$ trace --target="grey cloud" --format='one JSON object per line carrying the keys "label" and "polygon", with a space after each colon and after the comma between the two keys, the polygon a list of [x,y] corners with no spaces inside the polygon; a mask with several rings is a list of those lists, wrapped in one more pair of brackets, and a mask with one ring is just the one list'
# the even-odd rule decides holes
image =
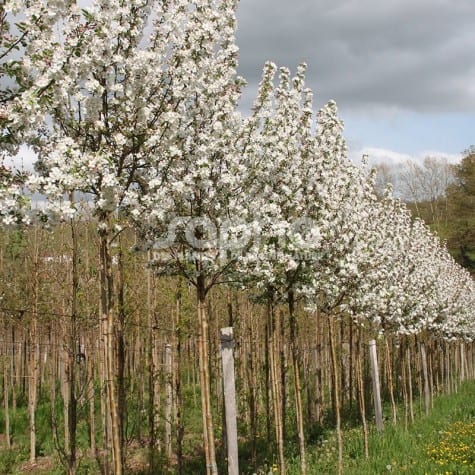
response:
{"label": "grey cloud", "polygon": [[473,88],[475,77],[475,2],[470,0],[302,0],[241,0],[238,9],[238,24],[237,41],[240,48],[240,72],[249,82],[251,94],[255,92],[264,61],[269,60],[294,68],[302,60],[309,64],[308,83],[317,94],[318,104],[333,97],[346,110],[359,110],[363,108],[396,108],[424,112],[475,111],[475,92]]}

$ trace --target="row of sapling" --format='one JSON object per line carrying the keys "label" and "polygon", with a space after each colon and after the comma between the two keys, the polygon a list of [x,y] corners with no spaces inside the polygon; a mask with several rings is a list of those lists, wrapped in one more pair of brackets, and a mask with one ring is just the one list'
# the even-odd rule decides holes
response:
{"label": "row of sapling", "polygon": [[[150,222],[168,219],[170,204],[176,212],[173,190],[189,199],[190,189],[196,204],[192,204],[192,216],[200,217],[209,215],[206,202],[213,195],[206,181],[211,173],[211,185],[232,186],[224,182],[223,171],[234,181],[238,176],[232,168],[234,155],[229,152],[235,137],[236,107],[240,82],[235,76],[237,49],[233,42],[235,2],[197,2],[193,5],[186,1],[164,2],[113,2],[99,1],[86,11],[66,1],[55,30],[46,35],[35,36],[24,57],[32,77],[33,86],[16,101],[9,112],[9,120],[19,128],[30,125],[29,136],[39,157],[36,169],[41,173],[31,177],[28,184],[48,196],[54,210],[65,218],[75,212],[73,202],[63,200],[65,195],[78,191],[88,194],[97,216],[101,263],[101,318],[107,401],[111,424],[112,457],[114,473],[122,473],[124,461],[118,401],[120,375],[116,375],[115,339],[120,328],[114,313],[115,302],[111,247],[121,229],[114,225],[118,215],[126,213],[136,219],[145,202],[154,209]],[[217,473],[209,391],[207,338],[203,338],[200,352],[206,460],[211,473]],[[206,334],[207,318],[204,312],[204,300],[214,277],[207,282],[208,266],[203,266],[203,256],[198,256],[193,263],[196,267],[191,279],[196,281],[199,315],[202,331]],[[33,23],[48,5],[25,8],[27,22]],[[225,213],[218,202],[214,205],[219,213]],[[187,190],[179,190],[182,183],[187,186]],[[214,194],[221,200],[222,192]],[[41,126],[40,135],[34,133]]]}
{"label": "row of sapling", "polygon": [[[257,152],[255,163],[263,169],[251,193],[252,214],[258,218],[260,232],[253,244],[240,259],[238,268],[246,277],[255,276],[252,284],[264,290],[272,306],[274,298],[288,302],[297,423],[300,445],[302,474],[306,471],[300,395],[298,355],[292,338],[295,333],[294,306],[296,298],[303,298],[309,309],[320,310],[330,315],[349,314],[355,321],[372,326],[376,334],[388,331],[398,334],[415,334],[427,329],[435,318],[441,319],[443,315],[432,310],[441,304],[435,292],[435,285],[445,278],[441,268],[449,262],[458,268],[438,241],[419,220],[412,221],[404,205],[391,198],[390,193],[382,200],[377,199],[372,187],[372,177],[351,164],[346,158],[344,141],[341,136],[342,126],[332,102],[318,113],[315,136],[312,141],[311,121],[308,112],[310,92],[303,92],[303,67],[290,85],[287,69],[281,69],[280,83],[274,94],[272,85],[273,65],[267,65],[255,111],[263,117],[255,141]],[[284,471],[282,428],[279,403],[275,401],[275,423],[280,466]],[[341,437],[339,426],[339,410],[337,405],[336,410],[340,462],[342,456]],[[279,400],[279,382],[271,377],[274,400]],[[460,269],[465,276],[466,285],[473,289],[473,283],[468,274]],[[463,297],[473,301],[473,290],[467,290]],[[338,399],[338,388],[336,377],[334,390]]]}
{"label": "row of sapling", "polygon": [[[113,474],[124,473],[124,441],[120,398],[124,391],[122,355],[116,349],[124,335],[115,273],[112,269],[112,247],[119,238],[125,222],[140,234],[143,246],[156,250],[150,264],[157,273],[180,275],[196,288],[203,434],[207,474],[217,474],[216,452],[210,388],[207,295],[216,284],[237,284],[266,301],[270,363],[269,371],[280,471],[285,473],[282,403],[276,333],[275,304],[287,304],[301,469],[306,474],[305,439],[295,307],[299,300],[312,312],[349,316],[362,325],[371,325],[377,333],[412,334],[434,330],[440,335],[473,338],[474,282],[452,262],[446,251],[420,221],[412,221],[406,209],[388,194],[379,200],[372,189],[372,175],[349,162],[342,134],[343,125],[332,101],[314,116],[311,91],[304,88],[304,65],[293,79],[284,67],[275,86],[275,66],[267,63],[252,114],[244,119],[236,109],[243,82],[236,74],[237,48],[234,41],[236,1],[143,1],[96,0],[91,7],[82,11],[74,2],[12,3],[16,12],[23,7],[28,32],[21,64],[29,86],[2,109],[2,123],[37,151],[38,159],[27,186],[44,194],[59,217],[69,219],[77,213],[74,197],[77,192],[84,194],[95,214],[100,245],[100,325],[106,404],[112,434],[104,437],[105,453],[111,450]],[[4,224],[10,224],[18,210],[18,184],[7,178],[0,187],[0,212]],[[339,409],[336,405],[340,460],[342,453]],[[70,473],[76,469],[74,453],[68,455]],[[335,375],[333,393],[338,402],[339,385]],[[39,29],[38,19],[47,16],[48,21]],[[336,357],[332,347],[332,361],[336,375]],[[70,388],[70,403],[74,404],[74,390]],[[70,452],[76,450],[70,433]]]}

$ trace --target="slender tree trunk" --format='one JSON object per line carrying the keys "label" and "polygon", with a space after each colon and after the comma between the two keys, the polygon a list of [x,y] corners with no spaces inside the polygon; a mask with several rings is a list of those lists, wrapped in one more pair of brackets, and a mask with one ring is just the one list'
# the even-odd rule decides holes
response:
{"label": "slender tree trunk", "polygon": [[365,400],[364,387],[363,375],[362,366],[362,361],[364,361],[362,353],[361,336],[361,331],[359,328],[358,333],[357,349],[356,360],[356,375],[359,407],[362,424],[363,437],[364,443],[364,450],[365,458],[369,459],[368,427],[367,425]]}
{"label": "slender tree trunk", "polygon": [[[211,402],[211,394],[209,364],[210,364],[209,347],[209,326],[208,315],[206,311],[206,287],[203,275],[199,273],[197,284],[197,308],[199,327],[199,354],[200,376],[201,398],[202,407],[203,429],[206,464],[206,471],[207,475],[217,475],[217,470],[215,444]],[[198,266],[201,272],[201,264],[199,261]]]}
{"label": "slender tree trunk", "polygon": [[165,344],[165,389],[166,393],[165,404],[165,436],[164,440],[165,450],[165,454],[169,468],[172,463],[172,412],[173,398],[172,396],[173,392],[172,369],[172,346],[169,344]]}
{"label": "slender tree trunk", "polygon": [[463,382],[466,378],[466,358],[465,354],[466,354],[465,350],[465,346],[464,342],[460,342],[460,381]]}
{"label": "slender tree trunk", "polygon": [[91,338],[90,340],[91,348],[86,357],[87,371],[87,396],[89,407],[89,443],[91,454],[96,454],[96,439],[95,408],[95,389],[94,385],[95,381],[94,362],[92,355],[96,353],[92,351],[92,346],[95,341]]}
{"label": "slender tree trunk", "polygon": [[402,339],[400,349],[399,356],[401,363],[401,385],[402,393],[404,408],[404,427],[406,431],[408,428],[408,421],[409,409],[407,389],[407,375],[406,366],[404,362],[405,354],[405,340]]}
{"label": "slender tree trunk", "polygon": [[270,376],[272,400],[274,413],[275,429],[276,442],[278,455],[279,467],[279,474],[285,475],[286,471],[284,452],[284,444],[282,418],[282,407],[281,378],[279,371],[280,366],[278,361],[280,353],[277,340],[279,332],[275,320],[275,316],[273,307],[272,296],[269,296],[267,307],[267,327],[269,332],[268,336]]}
{"label": "slender tree trunk", "polygon": [[118,315],[117,324],[115,325],[113,338],[115,346],[115,367],[117,382],[117,387],[118,421],[117,419],[120,446],[121,466],[125,467],[125,447],[127,412],[127,405],[125,379],[126,361],[126,349],[124,332],[126,315],[125,294],[125,285],[124,260],[121,237],[119,235],[119,248],[117,265],[118,269],[118,280],[117,284],[118,290],[117,294],[118,310]]}
{"label": "slender tree trunk", "polygon": [[280,403],[282,433],[283,443],[285,443],[286,433],[287,435],[287,405],[288,401],[287,374],[288,366],[287,349],[285,329],[283,312],[279,309],[275,314],[275,321],[278,332],[275,339],[276,351],[280,352],[276,359],[280,364],[280,379],[281,381],[279,386],[280,396],[279,395]]}
{"label": "slender tree trunk", "polygon": [[394,393],[393,374],[391,357],[388,339],[387,340],[387,336],[385,340],[386,360],[386,366],[388,382],[388,386],[391,404],[391,409],[393,422],[394,426],[397,422],[397,411]]}
{"label": "slender tree trunk", "polygon": [[322,422],[323,410],[323,381],[322,360],[323,356],[322,351],[322,335],[320,322],[321,318],[318,312],[316,313],[315,332],[314,364],[315,370],[315,379],[314,392],[315,390],[314,400],[315,422],[319,424]]}
{"label": "slender tree trunk", "polygon": [[305,443],[303,410],[301,394],[300,374],[298,350],[296,338],[297,328],[295,312],[295,305],[294,294],[292,290],[289,290],[288,295],[288,304],[290,324],[290,340],[294,382],[294,386],[297,424],[300,456],[300,465],[301,475],[307,474]]}
{"label": "slender tree trunk", "polygon": [[406,362],[407,374],[408,388],[409,410],[410,418],[412,423],[414,423],[414,419],[413,396],[413,388],[412,377],[411,362],[411,358],[410,341],[406,351]]}
{"label": "slender tree trunk", "polygon": [[36,458],[36,419],[37,397],[38,382],[40,359],[38,324],[39,285],[39,247],[37,229],[35,229],[34,257],[33,262],[33,306],[32,319],[29,336],[29,373],[28,396],[29,429],[30,433],[30,462],[35,464]]}
{"label": "slender tree trunk", "polygon": [[339,475],[343,474],[343,443],[341,427],[340,399],[339,388],[339,382],[338,365],[336,351],[336,347],[334,331],[334,322],[332,317],[329,317],[329,327],[330,347],[332,371],[332,384],[333,388],[332,392],[334,400],[334,404],[336,423],[336,427],[338,450],[338,473]]}
{"label": "slender tree trunk", "polygon": [[[11,447],[10,418],[9,401],[9,389],[10,385],[9,364],[9,349],[7,341],[8,335],[8,331],[7,316],[1,312],[0,315],[4,323],[4,339],[2,352],[3,386],[3,402],[4,408],[5,430],[6,447],[9,451]],[[0,268],[3,272],[3,249],[0,249]]]}
{"label": "slender tree trunk", "polygon": [[21,363],[15,361],[17,355],[16,348],[16,344],[18,347],[18,354],[21,355],[21,341],[19,341],[17,345],[15,328],[16,327],[12,326],[11,335],[12,339],[11,350],[11,389],[12,411],[15,415],[16,411],[16,407],[17,387],[19,375],[19,368],[21,367]]}
{"label": "slender tree trunk", "polygon": [[271,405],[273,389],[271,370],[271,354],[270,356],[271,348],[271,326],[270,305],[268,303],[265,324],[264,353],[265,385],[265,414],[267,443],[271,444]]}
{"label": "slender tree trunk", "polygon": [[[101,317],[104,323],[104,344],[106,389],[108,409],[108,414],[110,422],[110,432],[112,447],[112,462],[114,475],[123,475],[123,459],[118,398],[117,386],[116,359],[116,347],[114,343],[115,329],[113,298],[114,290],[112,268],[112,260],[110,250],[109,236],[106,231],[101,231],[100,238],[101,270]],[[109,222],[105,222],[107,227]]]}
{"label": "slender tree trunk", "polygon": [[6,447],[9,451],[11,448],[11,437],[10,422],[9,399],[9,382],[8,367],[7,348],[6,341],[4,345],[3,362],[3,397],[4,413],[5,433]]}
{"label": "slender tree trunk", "polygon": [[221,328],[221,349],[223,373],[223,390],[225,411],[226,442],[227,450],[227,455],[228,475],[239,475],[238,447],[237,426],[237,415],[235,385],[235,375],[233,349],[233,327]]}
{"label": "slender tree trunk", "polygon": [[182,397],[181,380],[182,356],[182,343],[181,312],[182,290],[181,281],[179,281],[176,296],[176,316],[174,338],[175,336],[174,380],[174,393],[175,391],[174,406],[175,429],[176,439],[177,471],[178,475],[183,475],[183,446],[184,428],[182,416],[183,401]]}
{"label": "slender tree trunk", "polygon": [[349,319],[349,401],[351,410],[353,406],[354,396],[354,357],[353,359],[354,351],[354,324],[352,320],[353,319]]}
{"label": "slender tree trunk", "polygon": [[[153,327],[153,311],[152,278],[151,268],[147,268],[147,326],[148,330],[147,335],[147,352],[146,356],[147,360],[148,376],[148,428],[149,434],[148,441],[149,473],[153,474],[155,470],[155,458],[157,431],[156,422],[157,416],[155,412],[158,395],[154,394],[156,386],[155,381],[158,375],[154,363],[155,333]],[[152,257],[150,250],[148,253],[148,262]]]}
{"label": "slender tree trunk", "polygon": [[[255,375],[255,362],[254,358],[258,359],[260,357],[251,350],[257,346],[253,344],[255,336],[254,335],[252,319],[248,318],[247,331],[247,335],[249,343],[247,350],[247,354],[248,362],[246,375],[248,380],[249,402],[250,428],[251,436],[251,460],[254,465],[256,461],[257,451],[257,417],[259,408],[257,402],[257,381]],[[269,394],[267,390],[265,394]],[[265,414],[268,418],[268,413]],[[267,380],[267,373],[266,375],[266,382]]]}
{"label": "slender tree trunk", "polygon": [[[77,418],[77,407],[76,390],[75,386],[76,378],[75,370],[77,349],[77,319],[78,303],[79,281],[79,246],[76,226],[75,222],[71,220],[72,258],[71,281],[71,314],[69,318],[69,329],[68,333],[69,339],[68,345],[66,374],[67,386],[67,393],[68,425],[67,429],[68,435],[68,449],[67,453],[68,461],[68,475],[74,475],[76,472],[76,448]],[[69,197],[73,203],[74,196]]]}

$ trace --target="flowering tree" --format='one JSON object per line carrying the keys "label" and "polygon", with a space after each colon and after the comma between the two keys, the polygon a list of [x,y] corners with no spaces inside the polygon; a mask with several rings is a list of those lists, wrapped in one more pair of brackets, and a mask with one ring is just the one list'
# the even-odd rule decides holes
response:
{"label": "flowering tree", "polygon": [[[448,337],[473,338],[473,281],[450,260],[446,251],[419,221],[412,221],[404,206],[388,193],[380,201],[372,189],[373,176],[349,163],[335,102],[328,103],[315,117],[312,108],[312,94],[304,85],[305,65],[300,66],[294,79],[283,67],[276,82],[276,66],[267,63],[252,115],[244,121],[235,110],[243,81],[236,77],[237,49],[234,40],[236,0],[130,0],[95,0],[90,8],[82,10],[71,0],[30,1],[14,0],[9,7],[26,15],[18,40],[2,35],[1,75],[14,77],[21,88],[2,91],[0,98],[1,153],[13,154],[21,140],[37,151],[36,173],[28,179],[27,186],[46,195],[51,209],[64,219],[75,215],[74,194],[82,193],[95,213],[100,247],[100,321],[104,374],[113,466],[115,474],[124,473],[123,394],[123,356],[120,352],[124,321],[119,314],[116,275],[112,266],[112,247],[126,220],[139,230],[145,244],[157,250],[153,266],[157,272],[183,276],[195,286],[200,339],[199,356],[204,440],[207,474],[217,474],[210,390],[207,296],[215,284],[236,282],[269,301],[269,328],[273,328],[272,306],[276,303],[287,303],[302,473],[306,470],[295,307],[297,299],[330,315],[346,315],[381,332],[412,334],[427,330]],[[19,210],[22,183],[0,161],[0,220],[4,225],[24,220]],[[281,471],[285,471],[283,431],[277,378],[275,374],[276,433]],[[19,44],[24,50],[20,63],[4,60]],[[70,448],[69,471],[75,473],[74,443]],[[0,27],[5,32],[6,18],[2,12]]]}
{"label": "flowering tree", "polygon": [[[404,205],[393,199],[389,190],[383,199],[378,198],[373,187],[373,175],[352,165],[346,158],[341,123],[336,114],[336,107],[332,102],[318,114],[315,137],[309,125],[311,114],[310,92],[302,93],[302,69],[290,87],[289,74],[285,68],[281,70],[279,87],[274,88],[273,82],[275,67],[269,63],[265,70],[253,116],[247,122],[254,135],[246,152],[254,157],[256,180],[251,190],[253,213],[259,224],[259,234],[248,251],[240,258],[239,269],[253,285],[274,299],[284,298],[289,304],[291,334],[293,302],[296,296],[304,297],[309,308],[316,308],[332,315],[348,315],[365,325],[369,324],[378,332],[413,334],[428,328],[441,311],[434,287],[441,272],[438,260],[442,252],[438,241],[419,220],[412,221]],[[301,449],[302,471],[305,471],[304,453]],[[276,430],[282,425],[276,420]]]}
{"label": "flowering tree", "polygon": [[459,266],[450,255],[445,247],[440,247],[438,258],[435,263],[436,273],[433,296],[434,304],[434,316],[427,326],[428,331],[436,335],[449,340],[458,338],[469,341],[473,341],[475,337],[475,321],[472,314],[475,302],[475,286],[469,272]]}
{"label": "flowering tree", "polygon": [[[338,119],[335,102],[330,102],[316,115],[316,130],[313,123],[312,92],[304,88],[305,65],[300,66],[296,76],[291,81],[287,68],[281,68],[278,87],[274,86],[275,66],[269,62],[266,66],[253,113],[245,126],[250,139],[245,152],[254,172],[255,180],[251,184],[249,206],[256,220],[258,232],[249,249],[239,259],[238,272],[255,293],[257,288],[269,301],[270,307],[274,302],[285,301],[288,305],[297,418],[302,472],[306,472],[303,420],[300,396],[299,363],[296,336],[295,300],[300,296],[317,301],[317,294],[321,297],[324,288],[337,294],[337,289],[332,276],[343,256],[347,254],[364,218],[356,219],[366,204],[364,198],[369,193],[371,184],[355,166],[351,165],[346,156],[346,149],[342,135],[342,122]],[[276,436],[279,449],[281,470],[284,470],[282,422],[278,419],[281,408],[276,413]],[[273,399],[279,400],[277,381]],[[272,314],[267,327],[274,328]]]}
{"label": "flowering tree", "polygon": [[[207,206],[209,184],[226,171],[229,178],[235,176],[227,149],[234,137],[228,118],[233,118],[240,83],[233,78],[237,49],[233,42],[235,1],[193,1],[177,0],[169,2],[136,0],[129,2],[114,0],[97,0],[87,10],[81,10],[72,2],[59,2],[58,15],[52,15],[57,24],[48,37],[41,35],[34,39],[23,60],[33,79],[33,85],[15,101],[11,113],[11,121],[18,126],[25,124],[35,125],[37,132],[28,136],[40,157],[36,166],[39,173],[29,180],[29,185],[47,195],[53,209],[62,217],[69,217],[75,212],[73,203],[64,198],[77,190],[87,195],[97,217],[101,260],[101,324],[106,370],[107,398],[111,422],[114,474],[123,473],[123,440],[117,385],[121,378],[116,373],[115,337],[123,330],[115,317],[114,274],[112,270],[111,245],[121,229],[114,225],[119,214],[137,217],[140,213],[137,204],[155,203],[151,220],[162,217],[174,202],[172,191],[182,195],[193,190],[203,217],[213,210]],[[206,460],[212,472],[216,472],[209,401],[204,401]],[[33,7],[26,11],[28,21],[33,22],[37,15]],[[201,257],[196,261],[198,277],[204,262]],[[206,292],[206,285],[199,284],[200,293]],[[220,187],[233,186],[221,179]],[[203,378],[203,387],[209,386],[209,379]]]}
{"label": "flowering tree", "polygon": [[[248,206],[250,215],[254,216],[256,233],[250,246],[240,258],[238,268],[241,279],[255,285],[268,301],[268,319],[267,324],[271,346],[275,343],[275,325],[272,309],[273,304],[282,299],[288,302],[297,421],[302,473],[306,473],[305,446],[296,331],[294,287],[305,263],[298,252],[302,251],[304,229],[298,227],[307,224],[305,219],[299,224],[299,216],[305,217],[306,212],[304,200],[306,172],[305,161],[310,155],[315,142],[312,136],[312,93],[304,88],[305,65],[300,66],[296,75],[291,81],[289,69],[281,67],[278,87],[274,87],[275,65],[268,63],[265,67],[262,81],[252,115],[244,126],[244,135],[249,137],[249,146],[244,150],[249,169],[253,170],[253,179],[250,183]],[[281,401],[279,383],[275,376],[277,351],[271,350],[271,376],[275,419],[276,439],[278,448],[280,471],[285,474],[283,427],[284,408]]]}
{"label": "flowering tree", "polygon": [[141,231],[144,241],[156,251],[152,265],[156,272],[182,276],[196,288],[197,316],[199,327],[199,357],[204,439],[207,473],[217,474],[210,388],[208,327],[209,319],[206,309],[207,296],[212,287],[227,280],[239,247],[239,236],[248,220],[244,204],[247,200],[246,185],[249,173],[242,158],[241,148],[246,140],[242,135],[240,116],[236,111],[242,80],[236,77],[237,49],[234,43],[234,13],[236,4],[234,0],[218,2],[206,1],[198,2],[197,10],[191,9],[179,63],[184,72],[173,74],[174,82],[179,81],[175,93],[178,98],[173,111],[174,121],[169,140],[161,153],[168,158],[165,173],[158,162],[149,167],[143,194],[137,199],[141,206],[129,211],[136,225]]}
{"label": "flowering tree", "polygon": [[[18,142],[14,133],[9,127],[8,112],[8,106],[18,93],[19,62],[13,59],[15,53],[25,42],[26,31],[19,36],[12,34],[6,10],[1,9],[0,14],[0,79],[2,86],[0,90],[0,222],[5,225],[9,225],[26,220],[26,217],[21,215],[20,211],[26,203],[21,196],[21,182],[15,174],[11,167],[6,165],[6,159],[16,152]],[[18,28],[23,29],[24,25],[18,23]]]}
{"label": "flowering tree", "polygon": [[28,215],[23,212],[28,207],[28,200],[24,198],[22,191],[22,186],[21,177],[16,178],[14,175],[12,177],[12,171],[6,167],[1,166],[0,171],[0,222],[4,225],[10,225],[20,223],[26,224],[29,220]]}

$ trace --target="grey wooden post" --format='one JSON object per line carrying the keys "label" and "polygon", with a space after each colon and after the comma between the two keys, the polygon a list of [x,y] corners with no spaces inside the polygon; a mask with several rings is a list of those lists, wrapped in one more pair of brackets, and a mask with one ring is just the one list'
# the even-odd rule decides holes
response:
{"label": "grey wooden post", "polygon": [[236,394],[235,396],[235,378],[233,348],[233,327],[221,328],[221,350],[223,373],[224,401],[225,405],[226,434],[227,440],[228,470],[228,475],[239,475],[238,452],[237,427]]}
{"label": "grey wooden post", "polygon": [[461,363],[460,380],[463,381],[466,379],[466,361],[465,350],[465,346],[464,342],[460,342],[460,355]]}
{"label": "grey wooden post", "polygon": [[379,432],[383,431],[384,426],[383,422],[382,409],[380,389],[379,370],[378,364],[377,355],[376,341],[374,339],[369,341],[369,349],[371,366],[372,374],[373,390],[375,413],[375,417],[376,427]]}
{"label": "grey wooden post", "polygon": [[420,343],[420,347],[422,367],[423,372],[424,386],[424,392],[425,412],[426,416],[429,415],[430,409],[430,398],[431,400],[428,372],[427,358],[426,351],[424,343]]}

